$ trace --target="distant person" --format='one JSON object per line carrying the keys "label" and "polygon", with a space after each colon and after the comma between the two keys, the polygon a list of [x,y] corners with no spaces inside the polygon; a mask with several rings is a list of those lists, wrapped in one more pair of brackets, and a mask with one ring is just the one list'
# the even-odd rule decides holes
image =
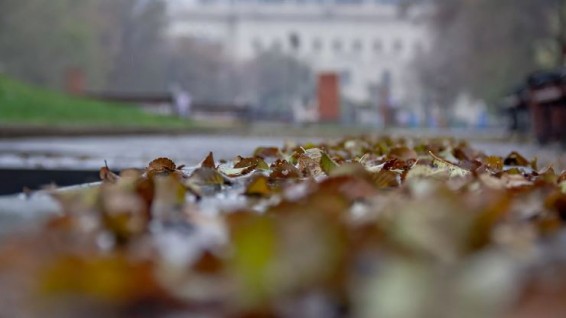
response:
{"label": "distant person", "polygon": [[181,89],[179,89],[174,91],[174,100],[175,106],[178,116],[184,118],[188,118],[190,114],[191,109],[192,99],[191,95],[186,91]]}

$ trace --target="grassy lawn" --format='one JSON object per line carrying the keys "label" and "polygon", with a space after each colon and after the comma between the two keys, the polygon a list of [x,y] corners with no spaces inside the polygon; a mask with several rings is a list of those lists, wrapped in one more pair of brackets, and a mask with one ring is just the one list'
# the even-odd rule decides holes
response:
{"label": "grassy lawn", "polygon": [[133,107],[83,99],[66,95],[59,93],[38,88],[14,81],[0,75],[0,124],[22,125],[85,126],[116,127],[121,126],[125,127],[174,128],[192,127],[193,123],[178,118],[149,114]]}

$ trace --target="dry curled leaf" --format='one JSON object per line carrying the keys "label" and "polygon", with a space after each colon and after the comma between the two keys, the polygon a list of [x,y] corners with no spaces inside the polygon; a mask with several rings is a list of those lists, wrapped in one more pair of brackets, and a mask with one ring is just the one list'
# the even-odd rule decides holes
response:
{"label": "dry curled leaf", "polygon": [[149,163],[148,168],[148,170],[161,171],[172,171],[176,170],[176,164],[170,159],[165,157],[161,157],[156,159],[155,159]]}
{"label": "dry curled leaf", "polygon": [[177,167],[175,163],[169,158],[162,157],[154,160],[150,162],[147,169],[146,169],[148,177],[152,178],[157,175],[166,175],[172,173],[177,172]]}
{"label": "dry curled leaf", "polygon": [[206,168],[215,169],[216,167],[212,151],[211,153],[210,151],[206,158],[202,161],[201,166],[201,167]]}
{"label": "dry curled leaf", "polygon": [[101,168],[99,174],[101,181],[105,182],[114,183],[118,181],[119,177],[118,175],[117,175],[113,172],[106,166]]}
{"label": "dry curled leaf", "polygon": [[437,169],[446,171],[449,173],[450,177],[462,177],[470,175],[470,171],[464,169],[458,166],[457,165],[437,156],[433,153],[429,151],[429,155],[433,158],[432,165],[433,167]]}
{"label": "dry curled leaf", "polygon": [[525,167],[529,165],[529,161],[517,152],[513,151],[504,159],[504,165],[509,166],[521,166]]}
{"label": "dry curled leaf", "polygon": [[285,160],[279,159],[270,166],[272,171],[270,175],[270,179],[293,179],[300,178],[301,174],[299,170],[293,165]]}

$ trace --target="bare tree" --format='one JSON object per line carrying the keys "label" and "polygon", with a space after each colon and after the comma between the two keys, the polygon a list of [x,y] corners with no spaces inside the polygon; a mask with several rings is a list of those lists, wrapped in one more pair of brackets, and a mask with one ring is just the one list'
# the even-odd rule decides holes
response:
{"label": "bare tree", "polygon": [[555,67],[562,58],[561,49],[564,45],[564,35],[566,28],[564,24],[564,0],[431,0],[435,10],[430,22],[435,35],[433,49],[417,61],[420,80],[433,98],[442,106],[447,107],[451,105],[458,94],[464,91],[477,98],[481,98],[489,102],[494,102],[502,96],[515,84],[521,81],[527,73],[543,67]]}

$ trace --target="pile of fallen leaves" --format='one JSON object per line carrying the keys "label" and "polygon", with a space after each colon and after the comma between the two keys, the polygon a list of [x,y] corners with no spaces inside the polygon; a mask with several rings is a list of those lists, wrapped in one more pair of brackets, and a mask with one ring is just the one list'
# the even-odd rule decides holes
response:
{"label": "pile of fallen leaves", "polygon": [[113,316],[124,317],[351,317],[550,317],[564,312],[566,292],[566,244],[562,234],[566,211],[566,175],[548,167],[542,167],[514,152],[504,158],[483,154],[463,142],[447,139],[426,140],[358,137],[327,143],[258,148],[251,157],[238,157],[230,161],[216,161],[211,152],[198,167],[185,168],[166,158],[157,158],[144,169],[127,169],[117,175],[104,166],[100,172],[102,183],[88,187],[54,192],[62,211],[37,230],[9,237],[0,244],[0,316],[85,317]]}

